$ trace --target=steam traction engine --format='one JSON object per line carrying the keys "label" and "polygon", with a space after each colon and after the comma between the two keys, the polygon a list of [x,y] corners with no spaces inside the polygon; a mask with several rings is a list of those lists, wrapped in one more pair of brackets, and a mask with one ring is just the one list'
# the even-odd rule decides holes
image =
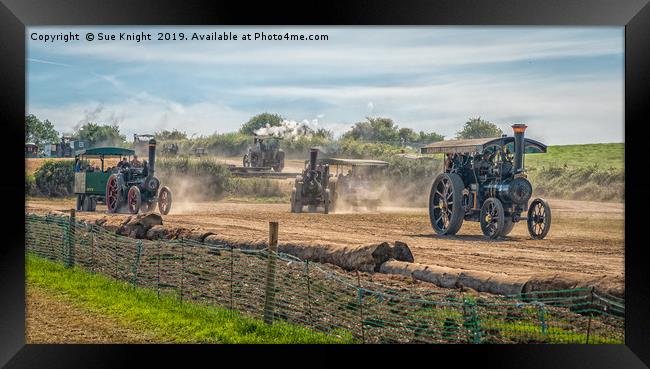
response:
{"label": "steam traction engine", "polygon": [[274,172],[281,172],[284,167],[284,162],[285,154],[283,150],[279,148],[279,137],[265,136],[255,136],[253,146],[249,147],[247,152],[243,157],[243,167],[258,168],[271,167]]}
{"label": "steam traction engine", "polygon": [[301,213],[303,206],[307,205],[310,212],[314,212],[319,206],[323,208],[325,214],[329,214],[330,205],[332,205],[332,196],[335,192],[334,187],[335,183],[330,181],[329,164],[317,164],[318,149],[310,149],[310,159],[305,168],[302,174],[297,176],[291,196],[291,213]]}
{"label": "steam traction engine", "polygon": [[543,239],[549,231],[551,223],[551,209],[543,199],[537,198],[528,205],[532,192],[532,186],[528,180],[524,167],[524,152],[546,152],[546,145],[523,137],[527,126],[523,124],[513,124],[514,137],[503,136],[498,138],[441,141],[430,144],[420,149],[423,154],[445,153],[444,171],[434,179],[429,198],[429,214],[432,226],[435,232],[442,235],[453,235],[457,233],[464,220],[480,222],[482,231],[485,236],[492,239],[510,234],[516,222],[526,219],[529,233],[533,239]]}
{"label": "steam traction engine", "polygon": [[160,182],[154,175],[155,168],[156,144],[155,139],[150,139],[148,145],[148,162],[144,161],[142,166],[137,166],[125,165],[116,169],[118,173],[113,173],[109,178],[106,185],[106,203],[108,212],[112,213],[117,212],[126,204],[130,213],[137,214],[141,208],[144,212],[154,210],[157,203],[161,214],[165,215],[169,213],[172,201],[172,194],[169,188],[165,186],[160,187]]}

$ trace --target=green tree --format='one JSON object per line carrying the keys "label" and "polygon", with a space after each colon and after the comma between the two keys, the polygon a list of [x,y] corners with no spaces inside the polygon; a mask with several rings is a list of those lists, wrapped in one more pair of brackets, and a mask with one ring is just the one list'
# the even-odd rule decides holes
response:
{"label": "green tree", "polygon": [[180,131],[179,131],[175,129],[173,131],[163,130],[159,132],[156,132],[154,135],[157,140],[165,141],[178,140],[185,140],[188,138],[186,132]]}
{"label": "green tree", "polygon": [[389,141],[399,141],[399,135],[397,126],[392,119],[388,118],[378,117],[374,118],[370,117],[366,117],[366,121],[355,123],[351,130],[347,132],[343,135],[343,138],[349,138],[364,141],[378,141],[382,142]]}
{"label": "green tree", "polygon": [[89,147],[104,146],[119,146],[123,145],[127,138],[119,132],[119,126],[115,125],[99,125],[95,123],[87,123],[80,128],[76,133],[76,137],[81,140],[86,141]]}
{"label": "green tree", "polygon": [[439,134],[435,132],[426,133],[420,130],[418,140],[419,143],[430,143],[444,140],[444,135]]}
{"label": "green tree", "polygon": [[478,118],[470,118],[465,124],[462,130],[457,133],[457,139],[468,139],[483,138],[498,137],[503,134],[502,130],[492,123],[488,121],[482,120],[479,116]]}
{"label": "green tree", "polygon": [[394,145],[414,143],[428,143],[444,139],[445,137],[435,132],[426,133],[422,132],[416,133],[413,129],[404,127],[400,128],[392,119],[380,117],[375,118],[367,117],[365,121],[355,123],[351,130],[345,133],[342,138],[363,141],[390,143]]}
{"label": "green tree", "polygon": [[272,126],[280,126],[284,118],[277,114],[273,114],[265,112],[254,116],[249,119],[246,123],[244,123],[240,129],[240,133],[250,135],[254,134],[255,131],[267,125]]}
{"label": "green tree", "polygon": [[25,143],[31,142],[37,145],[48,143],[55,143],[59,140],[58,133],[54,128],[52,123],[48,120],[41,121],[34,114],[25,115]]}
{"label": "green tree", "polygon": [[319,128],[313,132],[313,136],[322,138],[326,140],[332,140],[334,135],[333,132],[324,128]]}

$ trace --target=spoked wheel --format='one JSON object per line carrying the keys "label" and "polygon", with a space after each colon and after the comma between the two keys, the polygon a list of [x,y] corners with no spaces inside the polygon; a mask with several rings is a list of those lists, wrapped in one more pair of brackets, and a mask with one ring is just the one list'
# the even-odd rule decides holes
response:
{"label": "spoked wheel", "polygon": [[533,200],[529,208],[527,221],[529,233],[533,239],[543,239],[549,232],[551,224],[551,211],[550,206],[542,199],[538,198]]}
{"label": "spoked wheel", "polygon": [[491,239],[495,239],[501,235],[505,226],[504,211],[501,201],[496,198],[488,198],[484,203],[481,209],[480,218],[480,222],[482,231],[485,236]]}
{"label": "spoked wheel", "polygon": [[105,195],[106,194],[105,200],[108,212],[113,213],[117,212],[120,204],[119,188],[117,175],[113,174],[109,178],[107,182]]}
{"label": "spoked wheel", "polygon": [[137,214],[139,211],[142,203],[141,200],[141,194],[139,189],[137,186],[133,186],[129,189],[128,196],[128,207],[131,214]]}
{"label": "spoked wheel", "polygon": [[432,226],[435,232],[442,235],[453,235],[457,233],[463,223],[464,213],[461,202],[462,196],[463,182],[459,175],[452,173],[442,173],[434,180],[430,194],[429,203],[429,213]]}
{"label": "spoked wheel", "polygon": [[162,186],[159,192],[158,199],[158,204],[159,210],[162,215],[167,215],[171,209],[172,199],[172,193],[170,189],[166,186]]}

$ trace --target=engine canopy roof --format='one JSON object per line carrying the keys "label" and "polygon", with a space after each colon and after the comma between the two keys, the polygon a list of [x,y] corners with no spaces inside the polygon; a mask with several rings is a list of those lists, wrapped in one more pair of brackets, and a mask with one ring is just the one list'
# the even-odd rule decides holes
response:
{"label": "engine canopy roof", "polygon": [[[481,152],[487,148],[496,145],[503,146],[514,143],[514,137],[510,136],[505,137],[456,140],[448,140],[435,142],[427,145],[421,148],[421,154],[446,153],[466,153]],[[547,153],[547,146],[540,142],[525,137],[525,152],[532,153]]]}

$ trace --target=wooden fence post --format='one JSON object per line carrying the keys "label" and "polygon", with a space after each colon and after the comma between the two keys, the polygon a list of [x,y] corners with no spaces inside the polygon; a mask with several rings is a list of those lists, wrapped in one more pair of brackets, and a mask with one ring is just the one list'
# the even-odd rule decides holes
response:
{"label": "wooden fence post", "polygon": [[588,318],[588,324],[586,338],[586,344],[589,344],[589,340],[591,331],[591,327],[593,311],[591,311],[593,307],[594,295],[594,291],[595,287],[592,286],[591,290],[590,291],[590,303],[587,310],[589,315]]}
{"label": "wooden fence post", "polygon": [[66,241],[67,241],[66,249],[67,253],[66,263],[65,264],[66,268],[70,268],[74,266],[74,259],[75,251],[74,249],[75,245],[74,232],[75,234],[76,218],[75,209],[70,209],[70,215],[68,225],[66,233],[67,235]]}
{"label": "wooden fence post", "polygon": [[278,222],[269,222],[269,243],[267,263],[266,284],[265,293],[264,316],[264,322],[272,325],[274,312],[275,294],[275,277],[278,236]]}

